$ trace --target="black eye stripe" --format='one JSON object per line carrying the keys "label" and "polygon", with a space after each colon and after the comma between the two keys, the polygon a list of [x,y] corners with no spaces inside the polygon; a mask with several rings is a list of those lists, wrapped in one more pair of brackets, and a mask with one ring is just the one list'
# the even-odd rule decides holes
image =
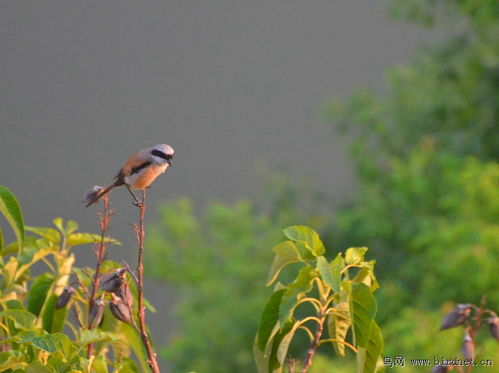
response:
{"label": "black eye stripe", "polygon": [[172,159],[172,155],[170,154],[166,154],[159,150],[155,149],[153,150],[152,150],[151,154],[159,157],[163,159],[168,160]]}

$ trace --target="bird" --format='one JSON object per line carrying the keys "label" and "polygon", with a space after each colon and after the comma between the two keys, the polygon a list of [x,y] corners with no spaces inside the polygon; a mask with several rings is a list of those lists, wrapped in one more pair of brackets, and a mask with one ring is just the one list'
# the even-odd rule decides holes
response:
{"label": "bird", "polygon": [[95,186],[85,193],[84,200],[86,204],[85,209],[98,201],[105,195],[115,188],[124,185],[133,197],[136,205],[141,203],[131,190],[144,190],[149,187],[155,179],[166,171],[169,166],[172,166],[172,161],[174,153],[174,149],[169,145],[165,144],[159,144],[149,148],[142,149],[130,156],[118,173],[114,178],[114,182],[110,185],[106,187]]}

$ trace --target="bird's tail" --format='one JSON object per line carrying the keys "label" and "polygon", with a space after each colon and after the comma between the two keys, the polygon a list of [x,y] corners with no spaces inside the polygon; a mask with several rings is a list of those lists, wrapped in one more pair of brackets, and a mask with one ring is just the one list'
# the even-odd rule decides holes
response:
{"label": "bird's tail", "polygon": [[92,205],[96,203],[105,195],[118,185],[114,183],[104,188],[95,187],[91,189],[85,194],[85,198],[83,202],[86,202],[85,208],[87,208]]}

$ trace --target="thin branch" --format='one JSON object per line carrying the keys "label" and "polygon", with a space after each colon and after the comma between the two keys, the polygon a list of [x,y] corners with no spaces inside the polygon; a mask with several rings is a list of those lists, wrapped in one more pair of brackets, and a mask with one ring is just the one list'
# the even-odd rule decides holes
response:
{"label": "thin branch", "polygon": [[312,363],[312,359],[315,354],[317,348],[319,344],[319,342],[323,332],[325,317],[322,311],[318,314],[318,320],[319,320],[316,331],[314,335],[314,338],[309,349],[307,353],[307,356],[305,360],[303,368],[300,373],[306,373],[310,367]]}
{"label": "thin branch", "polygon": [[138,285],[139,281],[135,273],[131,268],[129,264],[125,261],[122,261],[122,263],[125,268],[131,276],[137,285]]}
{"label": "thin branch", "polygon": [[[90,314],[94,305],[94,301],[99,284],[99,280],[100,270],[105,257],[108,245],[105,241],[106,234],[109,226],[110,218],[112,214],[109,207],[110,204],[108,195],[104,195],[102,199],[104,205],[103,212],[97,212],[98,220],[98,224],[101,230],[101,234],[100,241],[94,247],[94,251],[96,255],[96,265],[94,274],[91,286],[91,290],[90,295],[88,301],[88,313]],[[88,358],[92,355],[93,349],[93,344],[89,342],[87,354]]]}
{"label": "thin branch", "polygon": [[137,313],[139,324],[139,331],[142,341],[147,353],[148,359],[147,361],[153,373],[159,373],[160,371],[159,365],[157,360],[157,356],[153,349],[146,329],[144,301],[143,280],[143,273],[144,269],[143,264],[144,240],[145,236],[144,220],[144,216],[146,208],[146,191],[145,188],[142,192],[142,201],[135,204],[139,210],[139,226],[134,223],[134,230],[138,244],[138,255],[137,274],[138,282],[137,286],[138,296],[138,308]]}

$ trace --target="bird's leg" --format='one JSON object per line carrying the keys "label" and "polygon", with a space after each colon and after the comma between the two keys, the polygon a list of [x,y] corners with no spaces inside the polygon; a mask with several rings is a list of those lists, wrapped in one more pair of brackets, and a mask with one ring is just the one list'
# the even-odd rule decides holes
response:
{"label": "bird's leg", "polygon": [[131,190],[128,186],[127,187],[126,185],[127,189],[133,198],[134,200],[133,204],[138,207],[140,206],[142,202],[138,200],[134,193]]}

